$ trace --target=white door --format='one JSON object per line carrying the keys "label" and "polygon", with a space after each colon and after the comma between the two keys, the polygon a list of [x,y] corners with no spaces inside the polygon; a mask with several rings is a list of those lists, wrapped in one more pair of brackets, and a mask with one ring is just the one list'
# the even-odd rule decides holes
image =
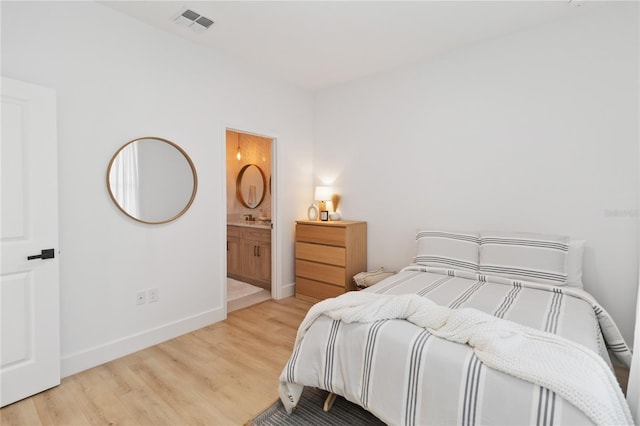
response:
{"label": "white door", "polygon": [[[54,90],[9,79],[3,77],[1,88],[1,148],[0,152],[1,170],[1,218],[0,237],[1,243],[0,304],[0,406],[4,406],[54,386],[60,383],[58,228],[56,97]],[[54,258],[44,260],[40,258],[28,260],[29,256],[41,255],[43,249],[53,249]]]}

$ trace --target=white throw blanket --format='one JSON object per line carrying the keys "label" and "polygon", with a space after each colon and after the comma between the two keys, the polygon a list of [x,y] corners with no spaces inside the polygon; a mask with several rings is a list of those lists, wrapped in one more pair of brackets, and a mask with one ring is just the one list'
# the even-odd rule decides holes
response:
{"label": "white throw blanket", "polygon": [[[471,308],[452,309],[438,305],[426,298],[414,294],[400,295],[389,295],[360,292],[349,292],[339,297],[319,302],[310,309],[299,328],[296,340],[297,347],[314,320],[322,315],[348,323],[357,322],[366,323],[384,319],[403,319],[425,329],[435,336],[451,341],[471,346],[478,357],[486,366],[521,379],[550,389],[581,410],[597,424],[604,425],[634,424],[628,405],[610,368],[598,354],[583,346],[556,335],[520,325]],[[302,388],[281,382],[280,395],[289,413],[299,398]]]}

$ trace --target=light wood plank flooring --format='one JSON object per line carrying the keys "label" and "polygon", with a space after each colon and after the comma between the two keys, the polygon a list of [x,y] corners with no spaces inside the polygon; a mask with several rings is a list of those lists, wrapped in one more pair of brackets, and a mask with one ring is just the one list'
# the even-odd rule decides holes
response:
{"label": "light wood plank flooring", "polygon": [[242,425],[277,400],[278,378],[292,350],[297,328],[311,304],[293,297],[278,301],[268,301],[229,314],[227,320],[63,379],[60,386],[0,409],[0,422],[1,426],[27,425]]}

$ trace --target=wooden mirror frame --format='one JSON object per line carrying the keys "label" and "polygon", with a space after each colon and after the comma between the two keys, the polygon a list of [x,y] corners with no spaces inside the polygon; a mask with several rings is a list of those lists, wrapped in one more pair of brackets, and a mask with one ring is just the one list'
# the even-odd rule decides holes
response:
{"label": "wooden mirror frame", "polygon": [[[134,139],[126,143],[119,148],[112,157],[108,165],[106,175],[106,182],[109,195],[112,200],[119,210],[127,216],[135,221],[147,224],[164,224],[175,220],[182,216],[190,207],[195,199],[198,186],[198,180],[195,165],[185,150],[175,143],[166,139],[152,136],[151,136]],[[174,148],[182,154],[187,162],[191,170],[193,178],[193,188],[189,200],[182,210],[181,210],[175,215],[164,220],[158,221],[149,221],[134,216],[125,210],[125,208],[121,206],[114,194],[111,187],[110,176],[113,164],[120,153],[126,148],[133,143],[142,141],[144,140],[155,140],[166,143]]]}
{"label": "wooden mirror frame", "polygon": [[[259,207],[262,203],[266,195],[266,178],[263,171],[258,165],[254,164],[248,164],[243,166],[238,175],[236,181],[236,195],[241,204],[245,207],[251,209],[255,209]],[[241,183],[245,172],[250,166],[255,166],[258,170],[262,179],[262,195],[260,199],[255,206],[249,206],[247,202],[246,202],[242,193]]]}

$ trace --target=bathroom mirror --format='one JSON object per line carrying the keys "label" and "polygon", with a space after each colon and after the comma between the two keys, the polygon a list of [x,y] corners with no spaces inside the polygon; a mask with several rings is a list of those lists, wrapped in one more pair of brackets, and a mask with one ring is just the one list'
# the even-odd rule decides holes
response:
{"label": "bathroom mirror", "polygon": [[118,208],[128,216],[137,221],[149,224],[162,224],[176,219],[186,212],[194,200],[197,188],[197,175],[193,163],[184,150],[171,141],[156,137],[145,137],[128,142],[115,153],[110,162],[107,171],[107,185],[110,196]]}
{"label": "bathroom mirror", "polygon": [[264,174],[260,167],[254,164],[248,164],[241,169],[238,175],[236,183],[236,190],[237,196],[242,205],[245,207],[253,209],[257,208],[262,202],[264,200],[266,188],[266,179]]}

